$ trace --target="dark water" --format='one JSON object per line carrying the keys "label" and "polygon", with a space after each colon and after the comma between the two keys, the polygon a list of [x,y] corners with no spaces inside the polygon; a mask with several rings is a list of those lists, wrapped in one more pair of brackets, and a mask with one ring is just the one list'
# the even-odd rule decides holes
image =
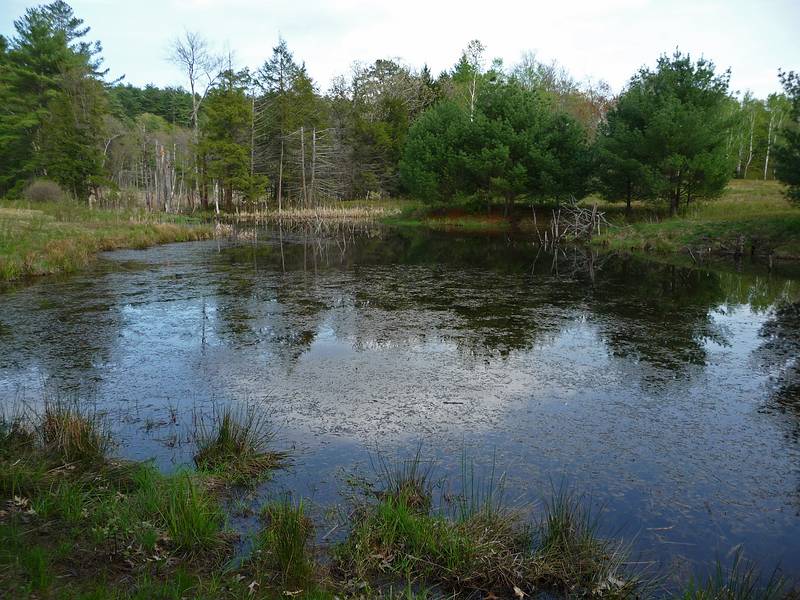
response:
{"label": "dark water", "polygon": [[630,539],[640,561],[655,560],[659,571],[682,575],[698,571],[742,545],[746,557],[800,574],[800,408],[798,362],[800,351],[800,280],[778,274],[695,269],[570,249],[554,257],[526,242],[494,237],[385,232],[352,240],[312,240],[284,234],[282,244],[261,234],[258,244],[219,246],[215,241],[109,253],[90,271],[64,279],[47,279],[0,294],[0,403],[39,402],[44,395],[79,396],[107,412],[116,432],[120,455],[139,459],[153,457],[165,468],[191,461],[192,414],[226,402],[250,403],[267,412],[280,427],[280,445],[294,448],[295,466],[265,486],[265,495],[289,488],[323,508],[338,504],[350,473],[369,474],[370,452],[410,453],[421,443],[443,474],[458,474],[465,454],[475,463],[478,477],[487,477],[493,466],[507,473],[507,496],[514,502],[538,502],[563,483],[583,492],[601,514],[604,531]]}

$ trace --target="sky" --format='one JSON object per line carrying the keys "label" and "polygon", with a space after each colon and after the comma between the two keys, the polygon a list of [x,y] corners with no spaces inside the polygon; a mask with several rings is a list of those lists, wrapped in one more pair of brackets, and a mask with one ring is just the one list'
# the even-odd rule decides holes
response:
{"label": "sky", "polygon": [[[125,81],[135,84],[186,85],[181,71],[167,60],[171,40],[186,30],[199,32],[221,53],[231,53],[237,66],[257,67],[264,62],[281,35],[299,61],[303,61],[323,92],[336,75],[347,73],[354,61],[371,62],[378,58],[398,58],[414,68],[427,63],[435,74],[452,66],[470,39],[480,39],[487,48],[487,58],[501,58],[508,67],[516,63],[524,51],[532,51],[544,62],[556,60],[578,79],[606,80],[617,93],[641,65],[653,65],[660,54],[679,48],[695,57],[706,56],[721,69],[732,69],[731,90],[750,91],[761,97],[778,90],[777,69],[800,70],[800,0],[547,0],[483,0],[410,0],[386,2],[371,0],[72,0],[71,7],[93,29],[89,37],[101,40],[110,77],[125,75]],[[13,35],[13,21],[34,3],[18,0],[0,0],[0,34]]]}

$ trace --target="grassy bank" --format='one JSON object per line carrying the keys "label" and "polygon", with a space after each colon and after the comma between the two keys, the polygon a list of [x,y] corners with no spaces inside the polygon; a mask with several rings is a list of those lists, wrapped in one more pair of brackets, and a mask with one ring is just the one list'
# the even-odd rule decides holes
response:
{"label": "grassy bank", "polygon": [[[0,591],[12,598],[128,599],[239,598],[361,599],[510,598],[535,597],[543,592],[550,597],[640,598],[666,595],[653,578],[628,561],[625,545],[598,534],[598,521],[586,512],[581,499],[559,489],[531,521],[503,502],[502,481],[476,483],[465,466],[461,490],[435,503],[432,470],[418,455],[406,461],[381,464],[374,483],[364,485],[343,514],[344,539],[324,553],[314,545],[315,527],[305,503],[286,496],[264,502],[248,553],[237,555],[235,540],[241,535],[229,528],[227,509],[236,490],[253,490],[286,456],[271,449],[270,429],[248,413],[226,411],[197,428],[194,467],[163,475],[152,464],[120,461],[107,457],[111,442],[103,420],[69,403],[46,404],[40,413],[0,419]],[[789,593],[789,583],[778,577],[764,580],[738,557],[706,580],[689,583],[679,597],[688,599],[778,599]]]}
{"label": "grassy bank", "polygon": [[94,209],[68,202],[58,204],[0,201],[0,282],[38,275],[72,272],[85,267],[99,251],[123,248],[142,248],[161,243],[206,239],[213,235],[213,229],[176,215],[153,214],[142,211],[113,211]]}
{"label": "grassy bank", "polygon": [[623,216],[623,205],[603,204],[603,209],[609,211],[615,226],[594,239],[594,243],[616,250],[691,254],[697,256],[708,254],[739,254],[772,255],[777,258],[800,259],[800,207],[792,206],[783,195],[783,187],[775,181],[733,180],[721,198],[697,203],[683,209],[678,217],[665,217],[663,211],[640,205],[635,207],[633,222],[627,224]]}

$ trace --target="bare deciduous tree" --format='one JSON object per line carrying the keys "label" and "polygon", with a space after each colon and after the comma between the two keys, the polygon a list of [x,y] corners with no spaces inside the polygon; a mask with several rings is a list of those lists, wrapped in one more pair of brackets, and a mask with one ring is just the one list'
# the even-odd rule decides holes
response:
{"label": "bare deciduous tree", "polygon": [[477,94],[477,83],[483,67],[483,56],[486,48],[479,40],[475,39],[469,42],[465,51],[465,55],[472,71],[472,78],[469,91],[470,97],[470,121],[473,121],[474,115],[475,102]]}
{"label": "bare deciduous tree", "polygon": [[201,106],[210,89],[219,77],[223,61],[221,57],[212,53],[207,42],[199,33],[186,31],[183,36],[175,39],[172,45],[170,58],[174,64],[185,69],[192,99],[192,109],[191,120],[196,136],[198,129],[198,115]]}

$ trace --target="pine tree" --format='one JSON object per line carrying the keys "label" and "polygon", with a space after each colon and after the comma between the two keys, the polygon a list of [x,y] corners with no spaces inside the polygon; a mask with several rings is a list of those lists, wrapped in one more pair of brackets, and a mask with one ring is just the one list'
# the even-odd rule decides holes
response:
{"label": "pine tree", "polygon": [[263,192],[267,182],[265,177],[254,176],[251,172],[251,141],[252,105],[246,93],[246,85],[249,80],[249,75],[246,71],[237,73],[229,69],[222,73],[218,84],[210,91],[204,104],[201,116],[201,138],[198,150],[206,167],[206,175],[218,183],[220,194],[225,210],[229,211],[233,209],[234,193],[239,193],[248,198],[252,198]]}
{"label": "pine tree", "polygon": [[3,54],[3,68],[0,72],[0,103],[6,108],[0,115],[0,162],[6,166],[0,174],[0,194],[18,192],[32,177],[45,177],[53,179],[79,198],[86,198],[91,188],[100,182],[102,173],[99,143],[102,127],[102,117],[106,109],[106,93],[103,85],[99,43],[90,43],[82,40],[89,30],[66,3],[60,1],[28,10],[14,25],[16,33]]}
{"label": "pine tree", "polygon": [[635,75],[608,116],[608,125],[598,141],[601,188],[607,196],[627,197],[629,188],[641,198],[669,200],[671,214],[676,214],[682,198],[688,203],[694,198],[719,196],[727,185],[733,166],[727,146],[731,123],[727,110],[729,73],[716,74],[714,64],[703,58],[694,63],[689,56],[676,52],[672,57],[660,56],[655,72],[644,67]]}

